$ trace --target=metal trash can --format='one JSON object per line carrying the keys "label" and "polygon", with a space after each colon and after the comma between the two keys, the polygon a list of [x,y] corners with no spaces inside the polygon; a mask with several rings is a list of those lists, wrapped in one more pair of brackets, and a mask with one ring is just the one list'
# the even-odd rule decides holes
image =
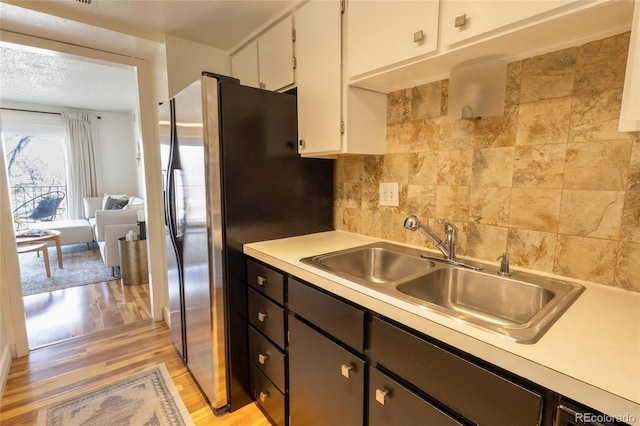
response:
{"label": "metal trash can", "polygon": [[136,240],[128,241],[123,237],[119,239],[120,268],[122,283],[126,285],[139,285],[149,283],[147,256],[146,240]]}

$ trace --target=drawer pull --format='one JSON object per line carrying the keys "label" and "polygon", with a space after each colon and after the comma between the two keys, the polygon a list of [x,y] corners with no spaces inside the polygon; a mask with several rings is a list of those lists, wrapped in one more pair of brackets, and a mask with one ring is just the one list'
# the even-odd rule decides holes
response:
{"label": "drawer pull", "polygon": [[353,366],[345,364],[344,363],[341,367],[341,372],[342,376],[346,378],[350,378],[351,371],[353,370]]}
{"label": "drawer pull", "polygon": [[263,365],[265,364],[265,363],[269,358],[269,356],[265,354],[259,354],[258,357],[258,362]]}
{"label": "drawer pull", "polygon": [[264,286],[267,282],[267,278],[262,276],[257,276],[257,284],[260,286]]}
{"label": "drawer pull", "polygon": [[384,388],[382,389],[376,389],[375,397],[376,401],[382,405],[385,405],[385,401],[388,394],[389,394],[389,390],[388,390]]}
{"label": "drawer pull", "polygon": [[263,403],[265,402],[269,395],[269,393],[265,391],[260,391],[259,396],[259,400]]}
{"label": "drawer pull", "polygon": [[467,23],[467,18],[466,14],[461,14],[463,15],[456,16],[454,21],[454,25],[456,29],[457,28],[465,26]]}
{"label": "drawer pull", "polygon": [[263,322],[267,319],[268,315],[266,312],[258,312],[257,316],[258,320],[258,321]]}
{"label": "drawer pull", "polygon": [[413,35],[413,41],[416,43],[420,42],[424,40],[424,34],[423,30],[418,30],[420,31],[416,31]]}

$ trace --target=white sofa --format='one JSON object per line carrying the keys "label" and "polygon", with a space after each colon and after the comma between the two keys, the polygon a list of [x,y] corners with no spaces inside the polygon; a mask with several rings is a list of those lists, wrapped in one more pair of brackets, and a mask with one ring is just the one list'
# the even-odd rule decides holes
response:
{"label": "white sofa", "polygon": [[[112,275],[114,275],[114,268],[120,266],[120,261],[118,240],[126,235],[131,229],[139,235],[140,231],[139,222],[145,221],[144,210],[144,204],[143,200],[136,197],[118,196],[110,196],[106,195],[103,197],[88,197],[84,198],[84,204],[85,216],[93,231],[93,238],[98,244],[102,258],[106,266],[111,267],[112,271]],[[108,197],[112,199],[127,200],[127,204],[120,209],[105,210],[104,208],[108,206]]]}

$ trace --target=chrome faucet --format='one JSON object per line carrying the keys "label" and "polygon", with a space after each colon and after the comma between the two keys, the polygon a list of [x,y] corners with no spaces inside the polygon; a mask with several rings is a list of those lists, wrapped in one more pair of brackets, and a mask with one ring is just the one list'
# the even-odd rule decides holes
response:
{"label": "chrome faucet", "polygon": [[410,215],[405,219],[404,226],[407,230],[414,231],[418,230],[441,251],[447,260],[455,260],[456,256],[456,244],[457,230],[456,226],[449,222],[443,220],[439,220],[438,223],[444,225],[445,238],[444,242],[439,238],[414,215]]}

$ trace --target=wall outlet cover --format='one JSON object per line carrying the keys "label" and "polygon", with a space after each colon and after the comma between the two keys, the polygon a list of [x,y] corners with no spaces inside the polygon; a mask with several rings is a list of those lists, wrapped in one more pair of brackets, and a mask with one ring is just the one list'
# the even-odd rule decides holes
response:
{"label": "wall outlet cover", "polygon": [[383,183],[382,181],[379,185],[379,204],[382,206],[399,206],[399,184],[396,182],[390,182]]}

